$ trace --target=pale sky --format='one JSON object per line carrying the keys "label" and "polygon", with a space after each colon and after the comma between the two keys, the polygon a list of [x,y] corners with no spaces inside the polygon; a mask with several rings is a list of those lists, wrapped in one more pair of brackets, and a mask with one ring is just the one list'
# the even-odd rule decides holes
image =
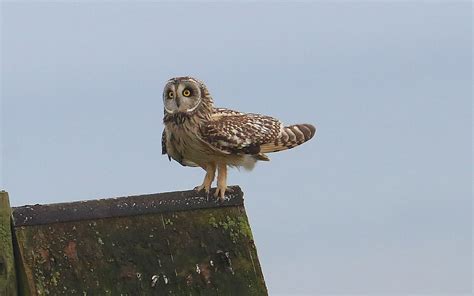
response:
{"label": "pale sky", "polygon": [[12,205],[60,202],[189,189],[203,182],[204,170],[185,168],[161,155],[162,107],[161,93],[165,81],[174,76],[190,75],[203,80],[211,91],[217,106],[275,116],[287,123],[311,123],[319,126],[316,137],[301,147],[271,155],[270,163],[259,163],[252,172],[231,170],[228,182],[242,186],[245,202],[270,295],[371,294],[466,294],[472,291],[472,8],[470,2],[426,1],[377,2],[224,3],[94,2],[85,3],[31,2],[1,4],[1,132],[2,136],[1,187],[9,191]]}

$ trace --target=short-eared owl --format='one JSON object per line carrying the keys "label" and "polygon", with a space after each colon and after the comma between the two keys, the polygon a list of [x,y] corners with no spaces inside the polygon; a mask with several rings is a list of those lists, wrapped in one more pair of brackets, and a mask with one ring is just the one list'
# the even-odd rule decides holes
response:
{"label": "short-eared owl", "polygon": [[199,191],[204,189],[208,194],[218,169],[216,196],[223,200],[227,186],[227,166],[241,166],[247,169],[252,169],[257,160],[269,161],[266,153],[279,151],[292,148],[306,142],[314,136],[316,130],[314,126],[309,124],[300,124],[285,126],[277,119],[259,114],[245,113],[222,108],[216,108],[206,86],[200,81],[191,77],[177,77],[169,80],[165,85],[163,94],[164,110],[164,129],[162,137],[162,153],[167,155],[184,166],[198,166],[204,169],[206,173],[203,184],[194,188]]}

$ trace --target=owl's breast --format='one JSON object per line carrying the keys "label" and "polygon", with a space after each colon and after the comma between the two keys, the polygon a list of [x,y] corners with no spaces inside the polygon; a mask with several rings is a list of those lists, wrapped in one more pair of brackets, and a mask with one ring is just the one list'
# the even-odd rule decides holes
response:
{"label": "owl's breast", "polygon": [[181,164],[188,166],[201,166],[207,163],[212,153],[207,145],[202,140],[199,135],[200,133],[198,125],[181,125],[169,124],[165,126],[166,136],[167,140],[166,141],[167,151],[169,156]]}

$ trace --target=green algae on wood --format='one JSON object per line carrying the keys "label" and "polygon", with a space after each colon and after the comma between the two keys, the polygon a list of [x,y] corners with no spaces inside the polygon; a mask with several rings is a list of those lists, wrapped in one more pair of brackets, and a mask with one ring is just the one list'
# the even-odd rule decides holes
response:
{"label": "green algae on wood", "polygon": [[17,287],[14,256],[12,242],[11,221],[11,211],[8,193],[4,191],[0,191],[0,295],[12,296],[17,295]]}
{"label": "green algae on wood", "polygon": [[[15,226],[15,232],[22,266],[31,295],[267,295],[266,289],[256,250],[243,204],[240,188],[237,189],[238,196],[231,197],[225,204],[217,204],[212,200],[201,200],[201,196],[191,197],[200,199],[198,207],[194,206],[189,210],[185,207],[171,209],[166,211],[161,208],[153,212],[147,211],[145,215],[135,211],[129,216],[106,215],[94,220],[90,214],[86,220],[68,220],[64,222],[59,221],[47,224]],[[174,193],[177,199],[190,193]],[[22,221],[29,215],[18,215],[18,221]],[[150,197],[158,204],[160,196]],[[142,204],[147,206],[153,201],[148,200]],[[123,204],[127,198],[118,201]],[[110,200],[112,205],[118,200]],[[69,208],[66,203],[62,207]]]}

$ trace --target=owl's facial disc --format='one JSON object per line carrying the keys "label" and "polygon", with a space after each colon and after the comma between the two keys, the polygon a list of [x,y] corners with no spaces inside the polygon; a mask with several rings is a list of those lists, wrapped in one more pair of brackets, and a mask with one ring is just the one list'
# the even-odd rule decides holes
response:
{"label": "owl's facial disc", "polygon": [[166,112],[170,114],[179,113],[187,113],[192,112],[198,107],[201,102],[201,91],[199,87],[195,81],[191,80],[178,80],[178,81],[171,79],[166,85],[164,89],[163,95],[164,107]]}

